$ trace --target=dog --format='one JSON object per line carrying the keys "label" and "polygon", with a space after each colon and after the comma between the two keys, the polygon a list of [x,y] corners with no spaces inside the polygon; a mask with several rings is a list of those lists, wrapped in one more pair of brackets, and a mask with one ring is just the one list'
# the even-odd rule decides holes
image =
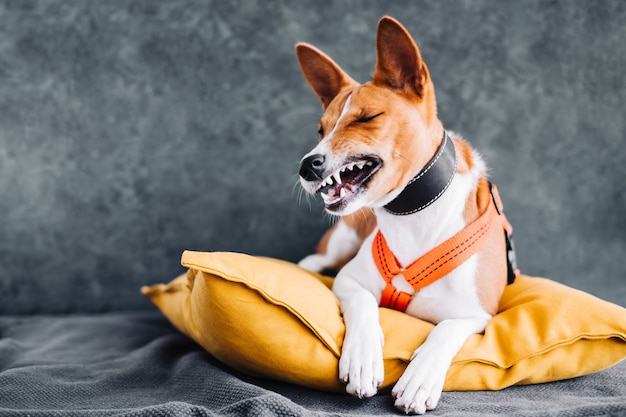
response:
{"label": "dog", "polygon": [[445,130],[438,117],[433,82],[417,45],[407,30],[392,17],[384,17],[379,21],[376,42],[376,64],[372,79],[364,84],[357,83],[330,58],[311,44],[296,44],[296,53],[303,76],[322,103],[323,113],[319,125],[319,142],[300,162],[300,183],[306,192],[322,197],[326,211],[341,218],[321,240],[316,253],[303,259],[298,265],[314,271],[339,269],[332,287],[338,298],[346,328],[338,372],[349,393],[361,398],[374,396],[384,379],[382,347],[385,339],[378,321],[378,306],[394,308],[435,324],[426,341],[415,350],[405,371],[392,389],[396,407],[408,414],[422,414],[437,407],[451,361],[469,336],[483,332],[491,317],[497,313],[500,298],[506,285],[515,275],[510,238],[511,229],[503,214],[496,188],[488,181],[486,165],[480,155],[461,136]]}

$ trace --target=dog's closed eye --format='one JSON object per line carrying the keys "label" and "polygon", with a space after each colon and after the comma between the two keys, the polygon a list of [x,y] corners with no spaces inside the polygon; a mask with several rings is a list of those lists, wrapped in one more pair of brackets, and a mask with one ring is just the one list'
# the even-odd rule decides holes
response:
{"label": "dog's closed eye", "polygon": [[363,115],[358,117],[354,122],[355,123],[366,123],[370,121],[383,114],[385,112],[381,112],[373,115]]}

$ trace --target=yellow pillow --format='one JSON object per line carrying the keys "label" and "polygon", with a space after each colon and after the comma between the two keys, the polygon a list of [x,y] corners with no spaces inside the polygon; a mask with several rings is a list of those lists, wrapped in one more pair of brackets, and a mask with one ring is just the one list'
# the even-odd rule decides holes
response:
{"label": "yellow pillow", "polygon": [[[169,283],[141,289],[175,326],[220,360],[234,368],[253,375],[275,379],[318,389],[343,392],[345,388],[336,375],[344,332],[344,327],[337,299],[330,289],[332,279],[309,272],[287,262],[235,253],[210,253],[185,251],[181,263],[189,268],[188,272]],[[511,385],[547,382],[584,375],[612,366],[626,357],[626,309],[547,279],[522,276],[505,289],[498,314],[491,320],[484,333],[470,337],[453,361],[445,383],[445,390],[497,390]],[[380,322],[385,334],[384,354],[385,374],[384,388],[392,386],[404,370],[412,353],[425,339],[433,325],[399,312],[380,308]]]}

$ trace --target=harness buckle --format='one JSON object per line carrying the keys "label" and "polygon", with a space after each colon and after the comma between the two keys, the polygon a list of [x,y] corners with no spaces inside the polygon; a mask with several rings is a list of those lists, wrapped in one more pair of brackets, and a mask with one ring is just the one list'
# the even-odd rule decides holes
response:
{"label": "harness buckle", "polygon": [[506,244],[507,266],[507,280],[508,284],[512,284],[520,273],[517,263],[514,243],[513,238],[513,229],[503,212],[503,205],[497,189],[496,185],[489,182],[489,186],[496,209],[502,220]]}

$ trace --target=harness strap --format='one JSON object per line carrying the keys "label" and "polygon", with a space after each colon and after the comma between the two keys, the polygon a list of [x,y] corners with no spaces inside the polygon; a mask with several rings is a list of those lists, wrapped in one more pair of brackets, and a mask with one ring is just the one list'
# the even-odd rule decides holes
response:
{"label": "harness strap", "polygon": [[[392,252],[379,229],[372,245],[372,252],[375,263],[381,275],[387,284],[381,296],[380,306],[395,309],[404,312],[414,295],[396,289],[391,281],[398,275],[402,275],[407,282],[413,287],[416,292],[450,273],[480,250],[489,237],[493,228],[499,225],[505,230],[505,234],[509,235],[512,231],[511,226],[502,213],[502,204],[495,185],[490,184],[492,197],[489,201],[485,211],[475,220],[458,233],[413,262],[407,268],[402,268]],[[494,221],[498,218],[502,219],[500,222]]]}

